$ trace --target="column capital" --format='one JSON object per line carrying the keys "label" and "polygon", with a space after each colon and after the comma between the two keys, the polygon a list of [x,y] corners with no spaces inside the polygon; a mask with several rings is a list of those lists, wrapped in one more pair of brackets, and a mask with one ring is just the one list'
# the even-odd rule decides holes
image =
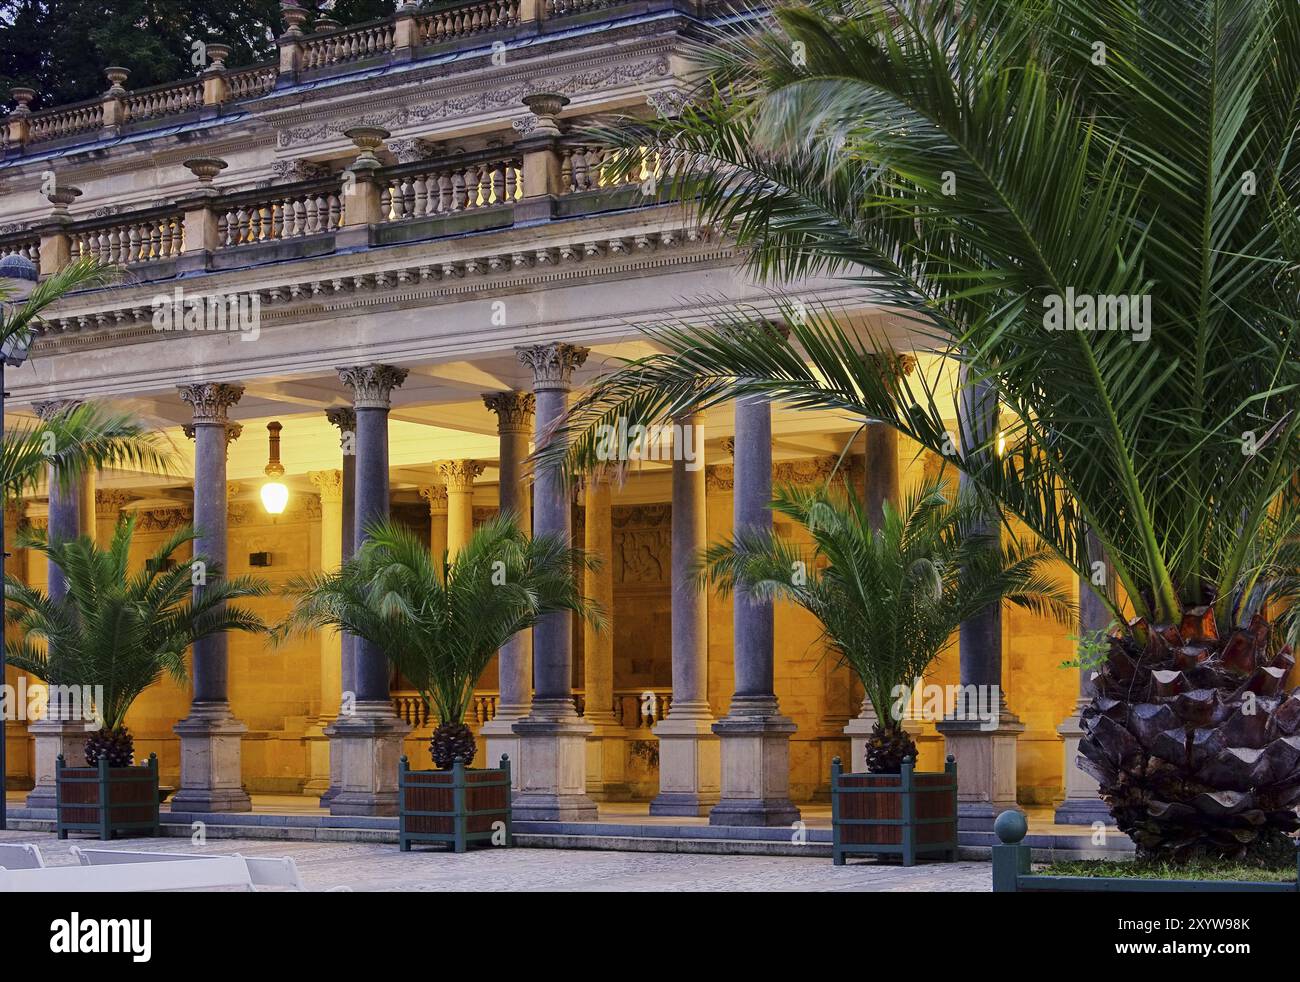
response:
{"label": "column capital", "polygon": [[309,480],[318,488],[320,497],[323,502],[330,502],[341,503],[343,495],[343,475],[340,469],[328,469],[330,470],[314,471],[308,473]]}
{"label": "column capital", "polygon": [[430,515],[446,515],[448,508],[447,486],[443,485],[428,485],[419,487],[419,496],[429,502]]}
{"label": "column capital", "polygon": [[107,510],[118,511],[134,500],[134,495],[127,491],[116,489],[96,489],[94,495],[97,509],[101,508]]}
{"label": "column capital", "polygon": [[355,433],[356,425],[356,414],[353,407],[341,406],[327,408],[324,412],[330,424],[339,429],[342,434]]}
{"label": "column capital", "polygon": [[192,407],[194,423],[225,423],[228,419],[228,410],[240,400],[244,391],[243,385],[217,382],[206,382],[178,386],[178,394],[181,400]]}
{"label": "column capital", "polygon": [[75,398],[67,398],[33,403],[33,409],[39,418],[44,422],[49,422],[56,417],[75,408],[83,403],[83,400]]}
{"label": "column capital", "polygon": [[557,390],[567,390],[571,387],[573,371],[584,364],[590,352],[589,348],[561,342],[516,347],[516,353],[520,363],[529,366],[534,372],[534,391]]}
{"label": "column capital", "polygon": [[[224,421],[227,446],[242,435],[243,424],[231,421]],[[182,424],[182,429],[185,436],[192,440],[196,438],[196,430],[195,423]],[[195,420],[200,423],[218,423],[222,420]]]}
{"label": "column capital", "polygon": [[372,408],[387,409],[391,407],[391,391],[401,385],[409,374],[407,369],[385,364],[368,364],[362,365],[341,367],[337,369],[340,380],[352,390],[355,409]]}
{"label": "column capital", "polygon": [[484,393],[482,397],[486,407],[498,416],[498,431],[518,430],[522,431],[531,430],[537,400],[533,393],[512,390],[498,393]]}
{"label": "column capital", "polygon": [[916,358],[909,354],[889,350],[866,355],[867,362],[882,371],[896,378],[908,376],[914,371],[917,364]]}
{"label": "column capital", "polygon": [[439,471],[444,481],[444,491],[466,491],[472,488],[474,480],[477,476],[481,475],[485,469],[484,464],[476,460],[456,460],[439,463]]}

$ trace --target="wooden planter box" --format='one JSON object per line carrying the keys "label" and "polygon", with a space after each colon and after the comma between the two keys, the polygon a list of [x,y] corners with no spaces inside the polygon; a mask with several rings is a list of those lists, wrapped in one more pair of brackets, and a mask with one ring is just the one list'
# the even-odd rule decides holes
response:
{"label": "wooden planter box", "polygon": [[1031,848],[1022,842],[1028,828],[1022,814],[1008,810],[999,815],[994,828],[1000,842],[992,847],[993,892],[1044,893],[1111,893],[1115,892],[1156,893],[1213,892],[1287,894],[1300,894],[1300,842],[1297,854],[1297,880],[1292,882],[1152,879],[1125,877],[1051,876],[1031,873]]}
{"label": "wooden planter box", "polygon": [[118,832],[154,836],[160,831],[157,756],[151,753],[146,765],[111,768],[103,757],[96,767],[69,767],[61,754],[56,761],[56,829],[59,839],[66,839],[69,832],[94,833],[102,840],[112,839]]}
{"label": "wooden planter box", "polygon": [[944,772],[915,772],[911,760],[905,761],[900,774],[844,773],[839,757],[833,759],[831,775],[833,858],[834,865],[843,865],[848,855],[901,855],[905,867],[914,865],[918,857],[939,856],[955,861],[957,857],[957,778],[955,760],[949,755]]}
{"label": "wooden planter box", "polygon": [[399,843],[401,851],[409,851],[412,843],[446,843],[457,853],[466,851],[472,842],[511,846],[511,776],[508,756],[502,755],[500,768],[466,769],[459,761],[449,770],[411,771],[406,755],[401,758],[399,772]]}

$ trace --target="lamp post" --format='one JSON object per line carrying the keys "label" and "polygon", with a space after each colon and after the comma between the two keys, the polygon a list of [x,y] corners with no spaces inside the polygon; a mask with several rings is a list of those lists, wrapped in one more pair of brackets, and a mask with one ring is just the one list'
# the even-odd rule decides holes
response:
{"label": "lamp post", "polygon": [[[11,310],[27,300],[39,276],[36,266],[25,257],[15,254],[0,258],[0,335],[6,332]],[[18,367],[25,361],[28,351],[29,339],[24,332],[8,338],[0,345],[0,437],[4,431],[5,371],[6,366]],[[0,718],[0,830],[7,830],[7,719]],[[6,666],[4,639],[4,619],[0,615],[0,686],[4,685]],[[8,558],[2,514],[0,517],[0,561],[0,572],[3,572],[3,558]],[[13,707],[10,702],[5,708],[11,712]]]}

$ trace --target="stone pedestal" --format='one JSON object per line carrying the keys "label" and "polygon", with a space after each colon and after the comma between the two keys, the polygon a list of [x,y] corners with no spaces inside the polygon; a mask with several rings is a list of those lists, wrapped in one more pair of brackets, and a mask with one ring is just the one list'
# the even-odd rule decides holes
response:
{"label": "stone pedestal", "polygon": [[26,800],[27,807],[37,809],[54,809],[56,804],[55,771],[57,758],[61,753],[70,766],[85,766],[84,746],[87,739],[93,731],[85,721],[44,719],[29,723],[28,731],[34,737],[35,749],[35,785]]}
{"label": "stone pedestal", "polygon": [[386,702],[359,702],[353,715],[336,719],[325,731],[331,742],[332,754],[335,759],[337,790],[329,804],[331,815],[358,816],[396,816],[398,809],[398,773],[403,738],[411,727],[394,716],[391,704]]}
{"label": "stone pedestal", "polygon": [[994,729],[983,729],[980,720],[943,720],[936,727],[945,739],[945,752],[956,758],[958,778],[958,826],[960,830],[990,831],[997,815],[1006,810],[1017,810],[1016,741],[1026,726],[1009,713],[1004,713],[1002,719]]}
{"label": "stone pedestal", "polygon": [[650,804],[650,815],[703,816],[719,802],[721,788],[721,763],[719,737],[713,732],[714,722],[705,705],[703,717],[689,718],[677,713],[675,704],[670,715],[656,724],[653,731],[659,743],[660,791]]}
{"label": "stone pedestal", "polygon": [[631,799],[632,793],[626,778],[626,730],[616,722],[589,722],[591,733],[587,738],[586,753],[586,791],[593,801],[626,801]]}
{"label": "stone pedestal", "polygon": [[780,715],[749,716],[729,715],[713,725],[712,730],[720,738],[721,758],[721,798],[709,813],[710,824],[730,826],[785,826],[800,820],[799,810],[789,801],[789,739],[796,730],[794,722]]}
{"label": "stone pedestal", "polygon": [[181,741],[181,787],[171,800],[171,811],[176,812],[241,812],[251,810],[251,800],[242,785],[240,769],[240,743],[247,726],[234,717],[227,703],[193,703],[188,716],[173,727]]}
{"label": "stone pedestal", "polygon": [[568,704],[568,718],[543,719],[549,708],[563,714],[563,707],[549,707],[535,698],[530,716],[513,724],[519,743],[520,787],[513,803],[513,816],[515,821],[594,821],[597,817],[597,809],[586,788],[587,742],[594,729],[573,713],[572,704]]}
{"label": "stone pedestal", "polygon": [[1080,768],[1076,762],[1079,742],[1084,735],[1077,712],[1057,726],[1057,733],[1062,737],[1064,752],[1064,797],[1056,807],[1054,820],[1056,824],[1073,824],[1090,825],[1098,821],[1112,826],[1114,822],[1108,807],[1099,795],[1098,781]]}

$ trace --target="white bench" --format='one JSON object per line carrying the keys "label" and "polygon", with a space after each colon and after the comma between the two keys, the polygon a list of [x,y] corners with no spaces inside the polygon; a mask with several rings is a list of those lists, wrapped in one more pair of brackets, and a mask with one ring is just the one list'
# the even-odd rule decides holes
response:
{"label": "white bench", "polygon": [[254,889],[247,863],[241,857],[211,857],[206,862],[194,862],[190,859],[116,864],[97,866],[72,865],[18,870],[0,869],[0,893],[37,892],[157,892],[230,888]]}
{"label": "white bench", "polygon": [[0,844],[0,867],[9,870],[16,870],[39,869],[44,867],[43,859],[39,850],[35,845],[27,844]]}
{"label": "white bench", "polygon": [[83,866],[105,866],[233,858],[242,861],[246,866],[253,887],[286,887],[299,891],[305,891],[294,860],[288,857],[278,858],[246,857],[236,854],[232,858],[200,853],[176,853],[102,849],[73,846],[71,850]]}

